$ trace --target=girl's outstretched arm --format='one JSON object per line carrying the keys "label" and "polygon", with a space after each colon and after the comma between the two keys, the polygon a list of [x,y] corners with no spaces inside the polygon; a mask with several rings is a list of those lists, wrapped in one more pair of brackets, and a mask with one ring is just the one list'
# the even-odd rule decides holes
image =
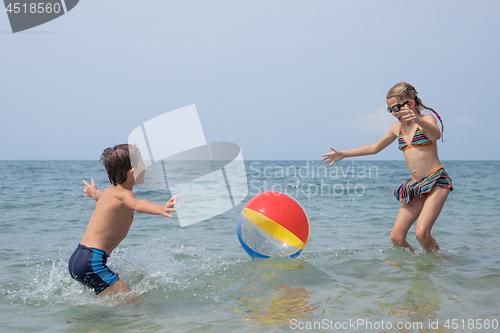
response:
{"label": "girl's outstretched arm", "polygon": [[357,148],[345,151],[340,151],[335,149],[331,147],[332,152],[322,155],[322,160],[325,161],[325,164],[331,162],[330,166],[346,157],[362,156],[376,154],[385,148],[397,138],[400,125],[400,123],[395,123],[389,130],[385,136],[375,143]]}

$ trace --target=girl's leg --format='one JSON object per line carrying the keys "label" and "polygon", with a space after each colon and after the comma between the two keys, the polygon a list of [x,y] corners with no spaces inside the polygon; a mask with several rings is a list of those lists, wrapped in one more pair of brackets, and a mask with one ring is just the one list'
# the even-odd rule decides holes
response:
{"label": "girl's leg", "polygon": [[413,252],[413,249],[410,244],[406,240],[406,236],[411,226],[415,222],[419,215],[421,211],[424,204],[424,198],[418,197],[414,198],[411,205],[407,203],[403,203],[399,212],[395,223],[390,236],[392,242],[394,246],[402,246],[408,248]]}
{"label": "girl's leg", "polygon": [[443,207],[450,190],[437,185],[435,185],[425,199],[425,201],[417,222],[415,234],[418,241],[427,253],[434,250],[440,250],[434,238],[431,235],[431,230]]}

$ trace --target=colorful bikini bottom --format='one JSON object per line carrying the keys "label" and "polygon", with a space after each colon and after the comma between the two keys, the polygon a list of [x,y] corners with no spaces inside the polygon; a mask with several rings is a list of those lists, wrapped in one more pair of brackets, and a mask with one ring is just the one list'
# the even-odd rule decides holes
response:
{"label": "colorful bikini bottom", "polygon": [[431,191],[434,186],[438,185],[444,188],[447,188],[453,191],[452,181],[442,166],[440,166],[434,170],[426,176],[416,182],[413,178],[406,181],[396,190],[393,193],[397,200],[403,203],[411,203],[414,198],[420,196],[424,196]]}

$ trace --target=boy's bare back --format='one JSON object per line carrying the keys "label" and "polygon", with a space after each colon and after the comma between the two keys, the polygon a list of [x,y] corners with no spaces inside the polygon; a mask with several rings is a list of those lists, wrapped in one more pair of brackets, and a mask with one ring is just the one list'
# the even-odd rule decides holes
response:
{"label": "boy's bare back", "polygon": [[132,192],[120,186],[110,186],[103,191],[96,204],[95,209],[81,242],[85,246],[101,249],[107,253],[110,254],[119,243],[126,237],[134,218],[134,211],[123,203],[128,196],[133,195]]}
{"label": "boy's bare back", "polygon": [[161,215],[168,217],[174,217],[168,213],[176,211],[173,207],[177,202],[177,196],[172,197],[165,205],[158,205],[143,199],[137,199],[131,190],[135,183],[127,181],[134,178],[128,178],[125,183],[107,187],[103,192],[98,191],[93,180],[91,185],[84,181],[86,195],[93,198],[97,201],[95,209],[81,242],[85,246],[101,249],[109,254],[114,250],[127,235],[133,221],[135,211],[142,213]]}

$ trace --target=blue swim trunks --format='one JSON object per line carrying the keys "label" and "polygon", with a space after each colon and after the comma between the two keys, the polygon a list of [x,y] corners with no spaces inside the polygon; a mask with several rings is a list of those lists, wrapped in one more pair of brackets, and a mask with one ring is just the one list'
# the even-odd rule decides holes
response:
{"label": "blue swim trunks", "polygon": [[97,295],[114,283],[119,279],[118,275],[111,271],[106,265],[107,259],[109,255],[98,249],[86,247],[80,243],[72,255],[69,261],[68,267],[71,277],[88,287],[94,290]]}

